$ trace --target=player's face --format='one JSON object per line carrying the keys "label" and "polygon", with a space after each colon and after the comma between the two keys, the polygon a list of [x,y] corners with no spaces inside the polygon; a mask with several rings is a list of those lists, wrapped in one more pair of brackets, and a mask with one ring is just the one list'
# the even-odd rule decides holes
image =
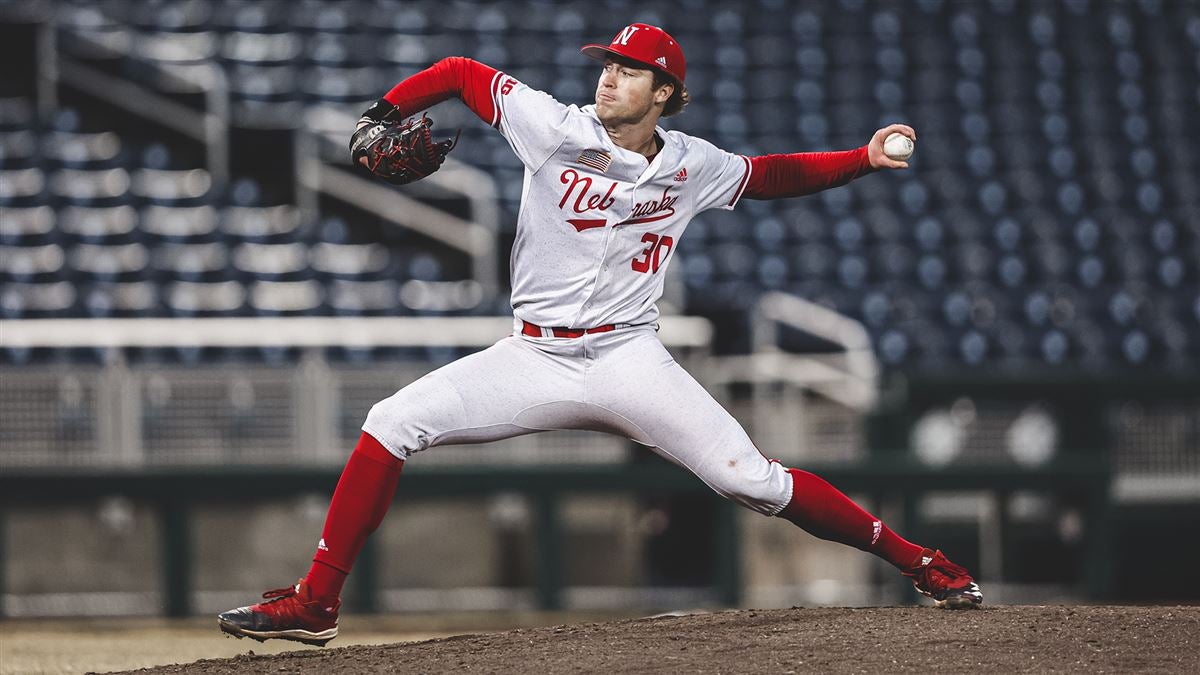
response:
{"label": "player's face", "polygon": [[622,64],[610,59],[606,59],[599,79],[595,97],[595,106],[597,114],[601,121],[607,124],[622,123],[637,123],[652,113],[655,107],[654,77],[650,70]]}

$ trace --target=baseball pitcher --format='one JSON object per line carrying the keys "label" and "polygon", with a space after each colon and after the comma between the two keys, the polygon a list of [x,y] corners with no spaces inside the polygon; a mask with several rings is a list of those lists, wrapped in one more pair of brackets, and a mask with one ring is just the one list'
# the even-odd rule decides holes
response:
{"label": "baseball pitcher", "polygon": [[410,116],[455,96],[503,136],[524,165],[524,185],[511,261],[513,333],[486,349],[434,371],[373,406],[337,486],[310,572],[293,586],[265,593],[263,602],[221,613],[218,624],[226,633],[262,640],[277,637],[321,646],[336,636],[340,591],[363,544],[385,516],[406,460],[438,445],[485,442],[548,430],[587,429],[628,437],[690,471],[720,495],[764,515],[785,518],[814,535],[862,549],[888,561],[942,608],[976,608],[983,594],[967,571],[937,551],[906,541],[819,476],[766,459],[737,422],[668,353],[656,336],[657,305],[666,273],[689,220],[705,209],[733,209],[740,200],[796,197],[835,187],[880,169],[907,169],[907,163],[884,155],[883,140],[895,132],[916,140],[912,128],[897,124],[878,130],[866,145],[850,151],[749,156],[728,153],[699,138],[657,127],[659,117],[677,114],[688,102],[682,46],[659,27],[635,23],[620,30],[608,45],[584,45],[582,54],[602,62],[593,105],[566,105],[507,74],[466,58],[447,58],[401,82],[367,110],[350,140],[353,162],[382,179],[401,184],[435,172],[456,140],[433,141],[428,118]]}

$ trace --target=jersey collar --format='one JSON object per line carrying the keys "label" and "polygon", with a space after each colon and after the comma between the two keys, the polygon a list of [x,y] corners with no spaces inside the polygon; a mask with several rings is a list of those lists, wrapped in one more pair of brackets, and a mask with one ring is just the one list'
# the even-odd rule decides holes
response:
{"label": "jersey collar", "polygon": [[[657,168],[662,164],[664,155],[669,151],[670,143],[665,130],[660,126],[656,126],[654,132],[662,144],[655,156],[644,169],[636,182],[640,184],[645,182],[654,175]],[[638,156],[645,160],[644,155],[615,145],[605,130],[596,113],[594,104],[587,104],[579,110],[589,116],[599,128],[599,132],[607,147],[612,149],[615,153],[630,156]]]}

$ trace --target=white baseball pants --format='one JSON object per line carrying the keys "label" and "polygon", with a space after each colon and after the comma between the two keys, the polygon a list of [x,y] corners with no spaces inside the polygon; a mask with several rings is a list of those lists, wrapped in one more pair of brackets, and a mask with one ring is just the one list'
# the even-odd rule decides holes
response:
{"label": "white baseball pants", "polygon": [[574,338],[533,338],[515,332],[492,346],[433,371],[373,406],[362,428],[400,459],[406,460],[414,453],[440,445],[488,442],[541,431],[586,429],[615,434],[645,445],[675,463],[689,469],[717,493],[764,515],[777,515],[791,500],[792,481],[784,467],[763,457],[737,421],[669,355],[651,326],[636,326]]}

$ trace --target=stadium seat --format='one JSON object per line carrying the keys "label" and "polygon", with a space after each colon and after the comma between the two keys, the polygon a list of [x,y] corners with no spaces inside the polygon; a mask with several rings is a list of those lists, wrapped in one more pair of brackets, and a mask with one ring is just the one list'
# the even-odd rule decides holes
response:
{"label": "stadium seat", "polygon": [[272,206],[230,206],[225,208],[219,220],[219,230],[234,241],[243,241],[265,243],[281,243],[292,240],[298,232],[300,221],[293,207],[287,204]]}
{"label": "stadium seat", "polygon": [[277,32],[282,30],[289,4],[283,0],[222,0],[213,4],[212,24],[214,28],[227,32],[238,30],[261,33]]}
{"label": "stadium seat", "polygon": [[38,318],[55,318],[68,316],[73,308],[77,298],[77,291],[75,285],[67,281],[36,282],[0,283],[0,309],[5,319]]}
{"label": "stadium seat", "polygon": [[245,305],[247,293],[242,284],[231,280],[213,282],[202,282],[180,281],[167,284],[164,288],[164,302],[168,311],[175,316],[226,316],[237,315]]}
{"label": "stadium seat", "polygon": [[290,32],[268,33],[246,30],[236,30],[225,33],[222,37],[218,54],[220,58],[230,64],[245,64],[255,66],[265,66],[290,63],[300,56],[304,43],[300,36]]}
{"label": "stadium seat", "polygon": [[43,171],[36,167],[17,169],[0,169],[0,205],[6,208],[16,208],[36,206],[45,200],[47,180]]}
{"label": "stadium seat", "polygon": [[189,206],[202,204],[209,199],[212,186],[212,178],[205,169],[159,169],[141,168],[133,170],[132,181],[132,193],[144,204],[170,206]]}
{"label": "stadium seat", "polygon": [[134,34],[131,46],[133,54],[139,58],[149,61],[174,66],[182,66],[207,63],[216,56],[219,45],[218,35],[210,31],[181,32],[167,31],[160,32],[154,29],[145,29]]}
{"label": "stadium seat", "polygon": [[123,8],[120,16],[134,26],[144,29],[185,33],[194,33],[210,25],[212,18],[213,3],[190,0],[175,0],[166,2],[137,3]]}
{"label": "stadium seat", "polygon": [[48,243],[57,236],[55,211],[50,206],[42,205],[30,207],[5,207],[3,216],[0,220],[0,245],[9,246],[34,245]]}
{"label": "stadium seat", "polygon": [[36,146],[36,138],[32,131],[24,129],[7,131],[0,131],[0,169],[21,169],[33,167],[38,158],[38,150]]}
{"label": "stadium seat", "polygon": [[78,241],[97,244],[111,244],[126,243],[136,235],[138,223],[138,213],[131,205],[124,204],[108,207],[65,206],[58,211],[57,225],[60,231]]}
{"label": "stadium seat", "polygon": [[370,67],[337,67],[325,65],[316,65],[308,68],[300,73],[298,84],[299,91],[306,100],[317,102],[345,103],[367,101],[376,99],[394,83],[382,81],[378,71]]}
{"label": "stadium seat", "polygon": [[126,282],[95,284],[81,288],[83,305],[88,316],[98,318],[125,318],[142,317],[154,315],[158,306],[159,286],[149,281],[132,281]]}
{"label": "stadium seat", "polygon": [[148,205],[141,209],[140,227],[143,232],[163,241],[200,241],[210,239],[217,231],[219,212],[212,205],[190,206],[185,207],[175,206]]}
{"label": "stadium seat", "polygon": [[143,276],[149,266],[149,252],[142,243],[104,244],[77,243],[69,251],[68,259],[71,272],[78,276],[99,281],[133,281]]}
{"label": "stadium seat", "polygon": [[258,315],[278,315],[303,314],[313,313],[321,306],[323,299],[323,290],[321,285],[313,280],[304,280],[300,281],[257,281],[249,286],[249,303]]}
{"label": "stadium seat", "polygon": [[233,268],[248,279],[271,280],[295,280],[309,276],[308,251],[306,246],[299,242],[274,244],[256,243],[242,243],[233,248],[231,259]]}
{"label": "stadium seat", "polygon": [[316,272],[331,278],[354,280],[363,280],[379,278],[391,270],[391,256],[386,248],[377,244],[368,244],[362,245],[321,242],[312,246],[308,252],[310,265]]}
{"label": "stadium seat", "polygon": [[290,27],[297,31],[306,33],[315,32],[349,32],[356,29],[357,23],[354,2],[324,2],[320,0],[299,0],[288,4],[287,15]]}
{"label": "stadium seat", "polygon": [[53,167],[68,167],[80,169],[92,169],[111,168],[121,163],[123,148],[120,139],[114,132],[84,133],[59,131],[46,134],[42,138],[40,155]]}
{"label": "stadium seat", "polygon": [[238,63],[231,66],[226,72],[235,114],[247,124],[285,126],[293,124],[301,110],[295,102],[300,98],[299,85],[299,76],[295,68],[290,64],[262,66]]}
{"label": "stadium seat", "polygon": [[216,281],[223,277],[229,269],[229,258],[228,247],[218,241],[208,243],[161,243],[154,248],[151,265],[156,277],[165,280],[200,281]]}
{"label": "stadium seat", "polygon": [[334,279],[327,286],[326,302],[333,313],[339,315],[382,315],[395,313],[399,308],[399,285],[391,279],[382,279],[371,281],[360,281],[344,279]]}
{"label": "stadium seat", "polygon": [[46,281],[58,276],[64,269],[66,257],[63,247],[53,243],[39,245],[17,246],[0,246],[0,279],[25,282],[34,281]]}

